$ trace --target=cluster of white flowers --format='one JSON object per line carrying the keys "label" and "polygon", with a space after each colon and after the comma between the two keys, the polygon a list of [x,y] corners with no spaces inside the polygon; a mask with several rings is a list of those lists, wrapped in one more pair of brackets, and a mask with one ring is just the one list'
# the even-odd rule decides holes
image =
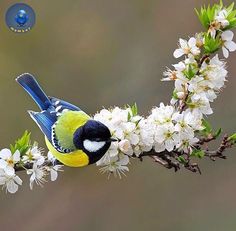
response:
{"label": "cluster of white flowers", "polygon": [[203,129],[201,117],[197,111],[186,111],[180,112],[172,105],[165,106],[162,102],[159,107],[153,108],[150,115],[146,118],[137,115],[133,115],[131,108],[122,109],[117,107],[109,110],[103,109],[94,116],[94,119],[104,123],[110,130],[113,137],[117,139],[117,141],[112,143],[110,148],[106,154],[97,163],[98,166],[102,166],[101,171],[103,172],[114,173],[119,175],[124,174],[124,172],[129,170],[127,166],[129,163],[131,157],[139,157],[142,153],[151,151],[153,149],[157,152],[161,152],[166,150],[170,152],[176,149],[188,153],[192,151],[192,146],[198,142],[198,140],[194,135],[194,131]]}
{"label": "cluster of white flowers", "polygon": [[229,15],[233,12],[226,9],[220,9],[219,11],[215,13],[215,15],[214,19],[211,23],[208,31],[212,37],[212,38],[216,38],[218,30],[219,31],[221,31],[224,30],[223,33],[221,34],[222,44],[223,42],[222,48],[224,57],[227,58],[229,57],[229,51],[232,52],[236,50],[236,43],[232,41],[232,40],[234,36],[233,32],[228,30],[225,30],[230,24],[230,23],[227,19]]}
{"label": "cluster of white flowers", "polygon": [[[61,165],[54,165],[55,160],[49,151],[47,157],[43,156],[42,151],[35,143],[25,154],[21,156],[19,149],[12,153],[10,149],[5,148],[0,151],[0,185],[5,188],[7,192],[14,193],[18,191],[19,186],[23,183],[21,179],[16,173],[15,166],[22,167],[28,165],[33,167],[29,169],[27,167],[27,174],[31,175],[30,178],[30,189],[34,189],[33,188],[34,181],[37,184],[42,185],[42,183],[46,182],[46,176],[50,173],[51,180],[54,181],[56,180],[58,175],[58,171],[61,171]],[[45,161],[53,163],[49,164],[45,165]]]}
{"label": "cluster of white flowers", "polygon": [[210,35],[214,40],[219,33],[220,37],[220,43],[223,50],[223,54],[226,59],[229,55],[229,51],[236,51],[236,44],[232,41],[234,32],[227,30],[221,31],[229,25],[227,19],[228,11],[224,8],[215,13],[215,17],[210,25],[207,33],[199,33],[187,40],[183,39],[179,39],[179,47],[175,50],[173,54],[176,59],[184,56],[184,59],[178,63],[173,65],[174,70],[169,69],[165,71],[163,81],[174,81],[175,86],[172,98],[169,105],[164,105],[162,102],[159,107],[153,108],[150,114],[147,118],[142,117],[133,112],[132,107],[124,109],[116,107],[110,110],[104,109],[97,113],[93,118],[103,123],[110,129],[113,138],[117,138],[117,142],[113,142],[110,148],[103,158],[97,162],[97,166],[102,166],[101,171],[118,174],[128,171],[129,160],[133,157],[138,157],[143,153],[153,150],[158,153],[166,151],[170,152],[175,151],[185,154],[190,155],[199,140],[196,136],[196,133],[204,129],[203,122],[204,116],[212,114],[213,112],[211,105],[224,85],[226,80],[227,72],[224,61],[219,59],[217,54],[211,57],[210,54],[204,53],[205,35]]}
{"label": "cluster of white flowers", "polygon": [[129,157],[134,156],[132,155],[139,156],[142,152],[146,152],[152,150],[153,142],[150,134],[154,132],[147,120],[140,116],[135,113],[130,107],[123,109],[116,107],[109,110],[103,109],[98,113],[94,116],[94,119],[99,121],[106,125],[110,129],[112,136],[116,138],[118,142],[112,142],[110,149],[108,151],[97,163],[98,166],[104,166],[101,170],[103,172],[112,172],[117,173],[120,177],[122,172],[128,171],[128,167],[126,166],[129,162]]}

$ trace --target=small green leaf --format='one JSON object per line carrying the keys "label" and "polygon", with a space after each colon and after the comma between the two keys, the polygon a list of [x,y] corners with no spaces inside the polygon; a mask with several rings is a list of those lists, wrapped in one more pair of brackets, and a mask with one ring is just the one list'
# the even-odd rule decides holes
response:
{"label": "small green leaf", "polygon": [[195,151],[194,149],[190,155],[201,159],[202,158],[203,158],[205,154],[203,150],[195,149]]}
{"label": "small green leaf", "polygon": [[207,120],[203,119],[202,122],[203,127],[204,125],[204,130],[203,128],[204,133],[208,134],[212,133],[212,126],[211,125]]}
{"label": "small green leaf", "polygon": [[229,137],[228,140],[236,142],[236,133],[235,133]]}
{"label": "small green leaf", "polygon": [[177,99],[178,100],[179,99],[177,93],[179,91],[175,90],[172,92],[172,97],[173,99]]}
{"label": "small green leaf", "polygon": [[16,140],[14,145],[11,144],[10,147],[11,152],[13,153],[17,150],[19,150],[21,154],[21,156],[25,154],[30,147],[30,133],[27,131],[26,130],[20,139]]}
{"label": "small green leaf", "polygon": [[197,68],[193,65],[189,64],[185,70],[183,72],[186,77],[190,80],[197,74],[198,70],[198,68]]}
{"label": "small green leaf", "polygon": [[128,111],[128,116],[127,120],[130,121],[132,116],[131,115],[130,111],[129,113]]}
{"label": "small green leaf", "polygon": [[138,110],[136,102],[131,108],[132,114],[134,116],[136,116],[138,114]]}
{"label": "small green leaf", "polygon": [[195,11],[202,25],[207,29],[208,29],[211,23],[212,22],[213,22],[215,16],[217,11],[219,11],[222,7],[221,3],[219,4],[215,4],[212,6],[208,5],[206,8],[205,4],[200,10],[195,9]]}
{"label": "small green leaf", "polygon": [[204,53],[208,54],[213,53],[220,49],[221,45],[222,45],[222,41],[221,41],[220,37],[212,38],[210,34],[205,34],[204,51]]}
{"label": "small green leaf", "polygon": [[133,117],[138,115],[138,108],[136,102],[135,104],[131,106],[129,105],[128,104],[126,108],[129,108],[130,110],[130,112],[128,112],[128,121],[130,121],[132,117]]}
{"label": "small green leaf", "polygon": [[213,134],[215,135],[213,135],[215,139],[219,137],[222,132],[222,129],[220,128]]}
{"label": "small green leaf", "polygon": [[177,158],[177,159],[180,163],[185,164],[187,163],[187,161],[184,157],[184,155],[183,157],[182,155]]}

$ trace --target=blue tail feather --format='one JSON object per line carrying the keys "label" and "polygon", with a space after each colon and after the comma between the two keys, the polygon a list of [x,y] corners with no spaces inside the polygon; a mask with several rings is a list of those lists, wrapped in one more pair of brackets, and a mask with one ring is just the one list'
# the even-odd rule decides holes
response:
{"label": "blue tail feather", "polygon": [[25,73],[16,78],[16,80],[25,90],[33,99],[37,104],[41,110],[47,110],[51,105],[51,103],[49,99],[40,86],[36,80],[32,75],[28,73]]}

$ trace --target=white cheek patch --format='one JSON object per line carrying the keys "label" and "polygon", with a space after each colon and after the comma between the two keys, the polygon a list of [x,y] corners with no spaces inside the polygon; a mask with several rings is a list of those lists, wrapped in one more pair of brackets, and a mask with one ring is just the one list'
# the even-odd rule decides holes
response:
{"label": "white cheek patch", "polygon": [[83,145],[86,150],[90,152],[97,152],[99,150],[105,145],[105,141],[98,141],[100,142],[96,141],[91,141],[87,139],[83,141]]}

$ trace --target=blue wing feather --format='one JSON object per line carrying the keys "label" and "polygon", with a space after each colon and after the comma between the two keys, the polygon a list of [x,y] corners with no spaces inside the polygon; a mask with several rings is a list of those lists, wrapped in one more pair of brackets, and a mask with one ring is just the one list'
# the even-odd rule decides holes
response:
{"label": "blue wing feather", "polygon": [[82,110],[78,107],[70,103],[60,99],[53,97],[49,96],[49,98],[51,102],[51,103],[55,108],[59,108],[60,106],[60,111],[63,111],[65,109],[75,111],[80,111]]}
{"label": "blue wing feather", "polygon": [[28,111],[31,117],[36,123],[44,134],[45,134],[47,138],[51,143],[52,139],[52,127],[57,120],[57,117],[55,113],[51,113],[47,111],[37,112],[32,111]]}

